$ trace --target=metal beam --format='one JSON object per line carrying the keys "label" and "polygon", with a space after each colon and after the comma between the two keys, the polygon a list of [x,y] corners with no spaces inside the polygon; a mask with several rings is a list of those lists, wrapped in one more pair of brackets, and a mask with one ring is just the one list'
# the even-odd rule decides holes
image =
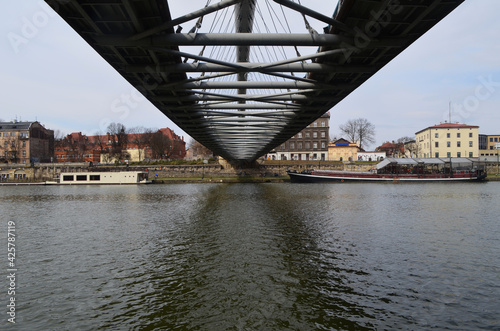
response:
{"label": "metal beam", "polygon": [[148,37],[140,40],[131,40],[129,35],[118,35],[114,36],[110,35],[98,36],[94,38],[99,45],[108,46],[126,47],[171,46],[309,46],[309,47],[337,45],[344,41],[349,42],[352,40],[337,35],[329,34],[317,34],[317,35],[293,33],[201,33],[191,34],[175,33]]}
{"label": "metal beam", "polygon": [[152,35],[172,28],[177,25],[184,23],[222,9],[238,3],[245,0],[224,0],[211,5],[204,8],[170,21],[153,28],[147,30],[130,37],[130,40],[136,40],[144,38]]}
{"label": "metal beam", "polygon": [[[206,82],[190,82],[173,85],[169,85],[168,89],[211,89],[236,89],[243,88],[250,89],[248,88],[259,89],[299,89],[297,90],[306,89],[331,89],[329,90],[338,89],[343,89],[353,85],[347,84],[342,84],[330,85],[319,83],[311,83],[292,81],[244,81],[240,82],[236,81],[210,81]],[[157,87],[161,89],[161,86]]]}
{"label": "metal beam", "polygon": [[204,63],[196,62],[198,63],[185,63],[169,65],[162,65],[153,67],[148,65],[137,66],[137,65],[124,67],[126,71],[132,73],[151,73],[152,70],[157,73],[164,72],[223,72],[231,73],[242,72],[253,72],[258,71],[263,73],[278,72],[320,72],[343,73],[362,73],[369,72],[373,69],[369,66],[335,66],[318,63],[311,63],[305,62],[274,65],[272,66],[268,63],[235,63],[236,66],[229,66],[224,64]]}
{"label": "metal beam", "polygon": [[272,0],[275,2],[287,7],[295,10],[305,15],[312,17],[343,30],[352,34],[355,34],[355,31],[341,22],[310,9],[301,5],[288,0]]}

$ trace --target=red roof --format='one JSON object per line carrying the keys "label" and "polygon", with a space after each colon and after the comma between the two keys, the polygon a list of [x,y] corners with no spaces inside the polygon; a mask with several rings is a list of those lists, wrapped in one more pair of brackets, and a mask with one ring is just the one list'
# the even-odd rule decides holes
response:
{"label": "red roof", "polygon": [[432,126],[425,129],[421,130],[415,133],[417,134],[428,129],[434,129],[453,128],[479,128],[479,126],[475,126],[463,124],[455,123],[440,123],[442,124]]}

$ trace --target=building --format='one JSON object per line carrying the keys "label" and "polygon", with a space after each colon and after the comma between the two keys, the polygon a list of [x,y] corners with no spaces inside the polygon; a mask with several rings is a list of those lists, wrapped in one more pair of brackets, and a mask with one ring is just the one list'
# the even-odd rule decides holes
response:
{"label": "building", "polygon": [[418,145],[416,142],[416,140],[410,140],[405,142],[404,143],[404,157],[409,158],[415,158],[418,154]]}
{"label": "building", "polygon": [[359,146],[358,143],[354,143],[342,138],[328,144],[328,160],[333,161],[353,161],[357,160],[357,153],[363,151]]}
{"label": "building", "polygon": [[327,112],[291,138],[276,148],[268,154],[268,159],[276,160],[328,160],[329,128],[330,113]]}
{"label": "building", "polygon": [[50,162],[54,154],[54,131],[47,129],[37,121],[34,122],[20,121],[15,120],[10,122],[0,122],[0,162],[9,163],[21,163],[25,164],[43,162]]}
{"label": "building", "polygon": [[500,148],[500,135],[487,135],[481,134],[479,135],[480,143],[479,152],[479,156],[497,156],[498,153]]}
{"label": "building", "polygon": [[367,152],[363,151],[357,153],[357,160],[360,161],[381,161],[385,159],[386,155],[386,153],[385,152],[377,151],[371,151]]}
{"label": "building", "polygon": [[479,151],[479,136],[478,131],[479,127],[470,125],[455,123],[443,123],[438,125],[432,126],[417,132],[416,133],[416,139],[418,146],[418,158],[442,157],[478,157]]}
{"label": "building", "polygon": [[111,134],[88,136],[84,135],[80,132],[72,133],[68,135],[56,143],[55,152],[55,160],[58,162],[77,162],[110,163],[127,160],[133,162],[139,162],[145,159],[183,159],[186,154],[185,143],[182,137],[177,136],[170,128],[164,128],[155,132],[137,133],[127,133]]}
{"label": "building", "polygon": [[402,157],[405,155],[404,144],[402,143],[397,143],[393,142],[386,142],[379,146],[374,150],[377,152],[384,152],[387,157],[391,157],[396,158]]}

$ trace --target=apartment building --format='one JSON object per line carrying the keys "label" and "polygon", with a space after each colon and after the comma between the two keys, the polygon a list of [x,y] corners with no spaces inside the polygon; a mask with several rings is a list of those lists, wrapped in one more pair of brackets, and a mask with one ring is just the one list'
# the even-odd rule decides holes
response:
{"label": "apartment building", "polygon": [[19,163],[26,164],[38,162],[50,162],[54,154],[54,134],[53,130],[48,130],[38,122],[20,121],[15,120],[10,122],[0,122],[0,162],[7,163]]}
{"label": "apartment building", "polygon": [[423,158],[438,157],[442,158],[447,157],[478,157],[479,153],[479,133],[478,135],[479,126],[475,126],[456,123],[443,123],[438,125],[432,126],[415,133],[418,147],[418,157]]}
{"label": "apartment building", "polygon": [[268,154],[268,159],[277,160],[328,160],[329,127],[330,113],[327,112],[294,136],[276,148]]}

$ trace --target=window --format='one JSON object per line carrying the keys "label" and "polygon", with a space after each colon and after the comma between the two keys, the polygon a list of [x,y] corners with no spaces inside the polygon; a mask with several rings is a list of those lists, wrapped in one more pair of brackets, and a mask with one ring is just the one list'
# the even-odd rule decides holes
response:
{"label": "window", "polygon": [[99,181],[100,179],[100,175],[90,175],[89,177],[90,181]]}
{"label": "window", "polygon": [[435,138],[439,138],[439,135],[436,131],[435,136]]}
{"label": "window", "polygon": [[496,136],[494,139],[495,142],[498,142],[498,138]]}
{"label": "window", "polygon": [[317,127],[317,122],[314,122],[313,125],[313,127]]}
{"label": "window", "polygon": [[26,141],[23,141],[22,143],[22,147],[26,147]]}
{"label": "window", "polygon": [[306,132],[305,135],[306,138],[309,138],[310,137],[310,133],[308,132]]}
{"label": "window", "polygon": [[298,138],[302,138],[302,134],[300,131],[298,134]]}
{"label": "window", "polygon": [[461,157],[461,152],[457,152],[457,157]]}
{"label": "window", "polygon": [[305,147],[306,151],[308,149],[310,149],[310,143],[308,142],[305,143]]}
{"label": "window", "polygon": [[460,132],[457,133],[457,138],[460,138]]}
{"label": "window", "polygon": [[435,154],[435,158],[439,158],[439,154],[437,151]]}
{"label": "window", "polygon": [[321,148],[324,149],[325,147],[325,142],[322,142],[321,144]]}
{"label": "window", "polygon": [[473,147],[473,141],[469,141],[469,147]]}
{"label": "window", "polygon": [[473,158],[471,157],[473,157],[473,152],[469,152],[469,157]]}
{"label": "window", "polygon": [[10,142],[12,143],[12,147],[15,147],[15,141]]}
{"label": "window", "polygon": [[449,141],[447,141],[447,147],[451,147],[451,142]]}
{"label": "window", "polygon": [[317,149],[317,144],[315,141],[313,144],[313,149]]}
{"label": "window", "polygon": [[321,138],[325,138],[326,136],[326,132],[322,131],[321,134]]}
{"label": "window", "polygon": [[447,152],[447,157],[450,158],[451,158],[451,152]]}
{"label": "window", "polygon": [[77,181],[86,181],[87,179],[87,175],[77,175],[76,178]]}
{"label": "window", "polygon": [[64,175],[63,177],[63,181],[72,181],[74,180],[74,176],[72,175]]}
{"label": "window", "polygon": [[298,145],[298,149],[301,150],[302,150],[302,142],[299,142]]}
{"label": "window", "polygon": [[23,150],[22,152],[22,156],[25,157],[26,157],[26,150]]}
{"label": "window", "polygon": [[317,138],[317,132],[313,132],[313,138]]}
{"label": "window", "polygon": [[457,147],[461,147],[461,142],[459,141],[457,141]]}
{"label": "window", "polygon": [[435,147],[439,147],[439,142],[435,142]]}
{"label": "window", "polygon": [[447,138],[450,138],[451,134],[450,136],[450,133],[447,133]]}
{"label": "window", "polygon": [[473,133],[471,131],[469,134],[470,139],[471,138],[473,137]]}
{"label": "window", "polygon": [[290,148],[291,150],[295,149],[295,145],[292,141],[290,144]]}
{"label": "window", "polygon": [[324,121],[321,122],[321,127],[326,127],[326,122]]}

